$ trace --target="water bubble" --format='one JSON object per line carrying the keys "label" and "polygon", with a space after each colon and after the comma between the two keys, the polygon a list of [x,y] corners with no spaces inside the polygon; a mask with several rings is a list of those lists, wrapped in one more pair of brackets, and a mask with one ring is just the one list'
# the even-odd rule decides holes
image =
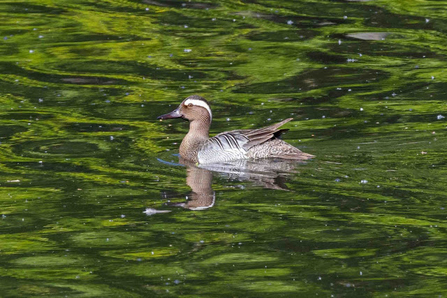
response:
{"label": "water bubble", "polygon": [[292,25],[294,22],[292,20],[288,20],[287,23],[288,25]]}
{"label": "water bubble", "polygon": [[445,116],[444,116],[440,114],[441,115],[437,115],[437,120],[440,120],[445,118]]}
{"label": "water bubble", "polygon": [[192,49],[184,49],[184,52],[188,53],[192,51]]}
{"label": "water bubble", "polygon": [[29,50],[29,53],[34,53],[34,50]]}
{"label": "water bubble", "polygon": [[364,179],[359,182],[362,184],[367,184],[368,182],[368,181]]}

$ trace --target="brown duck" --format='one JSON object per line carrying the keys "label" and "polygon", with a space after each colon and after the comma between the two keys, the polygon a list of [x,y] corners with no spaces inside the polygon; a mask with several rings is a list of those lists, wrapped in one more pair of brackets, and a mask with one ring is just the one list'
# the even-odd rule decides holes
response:
{"label": "brown duck", "polygon": [[315,156],[305,153],[293,146],[280,139],[279,136],[289,129],[279,129],[279,127],[292,120],[291,117],[273,125],[257,129],[249,130],[235,130],[221,133],[213,137],[209,138],[209,130],[212,120],[212,113],[208,103],[205,99],[197,95],[193,95],[188,97],[172,112],[160,116],[156,119],[165,119],[182,118],[188,120],[190,124],[189,131],[184,138],[180,146],[180,154],[182,158],[199,164],[214,163],[219,163],[242,159],[280,158],[294,160],[306,160]]}

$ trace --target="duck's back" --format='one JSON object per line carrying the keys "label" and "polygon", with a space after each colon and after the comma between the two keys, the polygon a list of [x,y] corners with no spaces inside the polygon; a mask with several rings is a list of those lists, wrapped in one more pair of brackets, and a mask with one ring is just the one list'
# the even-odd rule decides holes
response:
{"label": "duck's back", "polygon": [[206,163],[219,163],[242,159],[278,158],[300,160],[306,160],[314,156],[301,151],[295,147],[278,138],[287,129],[280,129],[278,128],[293,119],[289,118],[275,124],[258,129],[250,130],[237,130],[221,133],[207,140],[201,147],[198,152],[198,162],[203,164]]}

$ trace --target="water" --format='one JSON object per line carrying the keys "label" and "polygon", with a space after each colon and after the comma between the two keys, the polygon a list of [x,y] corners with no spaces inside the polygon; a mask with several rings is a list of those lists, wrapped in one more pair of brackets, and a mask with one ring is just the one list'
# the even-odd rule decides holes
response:
{"label": "water", "polygon": [[[368,2],[256,1],[194,2],[172,1],[42,1],[4,2],[0,7],[0,157],[0,285],[3,297],[49,296],[54,297],[240,297],[372,297],[445,296],[447,179],[445,162],[446,114],[445,34],[447,22],[446,1],[372,1]],[[212,103],[213,115],[212,134],[231,129],[260,127],[294,116],[284,140],[317,157],[309,162],[278,169],[276,164],[253,168],[201,169],[179,165],[177,148],[188,128],[184,121],[155,121],[157,116],[171,111],[183,98],[200,93]]]}

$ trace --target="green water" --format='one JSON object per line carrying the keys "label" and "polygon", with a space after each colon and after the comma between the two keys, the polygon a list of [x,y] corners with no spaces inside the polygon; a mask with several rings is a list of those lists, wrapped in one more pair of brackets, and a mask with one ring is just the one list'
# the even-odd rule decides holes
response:
{"label": "green water", "polygon": [[[447,1],[227,1],[34,0],[0,2],[0,244],[0,297],[373,297],[446,297],[447,291],[447,171],[446,166],[447,76]],[[213,173],[207,170],[177,165],[178,146],[188,127],[184,121],[155,121],[157,116],[171,111],[184,97],[200,93],[211,102],[214,116],[212,134],[227,130],[260,127],[294,116],[284,140],[317,157],[308,163],[265,168],[260,173]]]}

